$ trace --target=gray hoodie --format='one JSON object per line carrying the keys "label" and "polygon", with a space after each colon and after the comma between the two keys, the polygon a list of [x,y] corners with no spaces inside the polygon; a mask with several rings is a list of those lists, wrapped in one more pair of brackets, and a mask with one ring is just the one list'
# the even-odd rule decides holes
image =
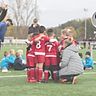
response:
{"label": "gray hoodie", "polygon": [[75,45],[71,44],[71,45],[67,47],[63,50],[61,63],[60,64],[61,69],[59,71],[59,76],[64,75],[74,75],[83,73],[83,66],[80,56],[78,54],[78,47]]}

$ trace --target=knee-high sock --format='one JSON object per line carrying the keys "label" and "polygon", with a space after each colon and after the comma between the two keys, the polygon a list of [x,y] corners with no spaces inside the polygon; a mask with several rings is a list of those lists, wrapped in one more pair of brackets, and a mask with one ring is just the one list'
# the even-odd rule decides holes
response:
{"label": "knee-high sock", "polygon": [[39,80],[39,68],[36,68],[35,71],[35,77],[38,82]]}
{"label": "knee-high sock", "polygon": [[28,69],[27,72],[27,79],[29,82],[30,78],[30,69]]}
{"label": "knee-high sock", "polygon": [[49,72],[50,71],[46,70],[44,72],[44,80],[47,81],[48,81],[49,76]]}
{"label": "knee-high sock", "polygon": [[53,71],[53,79],[56,80],[57,80],[57,76],[56,75],[57,71]]}
{"label": "knee-high sock", "polygon": [[38,80],[41,81],[42,81],[43,69],[39,69],[39,74],[38,78],[39,76]]}
{"label": "knee-high sock", "polygon": [[30,78],[31,80],[35,79],[35,70],[36,69],[32,68],[30,70]]}

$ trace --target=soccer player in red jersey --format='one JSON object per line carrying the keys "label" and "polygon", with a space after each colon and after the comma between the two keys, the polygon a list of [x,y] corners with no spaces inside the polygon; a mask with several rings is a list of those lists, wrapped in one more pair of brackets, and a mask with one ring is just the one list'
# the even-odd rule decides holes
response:
{"label": "soccer player in red jersey", "polygon": [[36,67],[35,60],[35,54],[34,53],[35,49],[35,45],[34,42],[35,44],[34,40],[35,38],[30,35],[29,39],[28,37],[29,41],[26,54],[27,68],[28,66],[27,75],[27,80],[29,83],[33,83],[37,82],[35,78],[35,65]]}
{"label": "soccer player in red jersey", "polygon": [[[49,41],[49,39],[48,36],[44,35],[46,31],[46,28],[44,26],[40,26],[40,28],[39,28],[39,33],[40,33],[39,36],[37,39],[40,39],[37,42],[35,42],[35,59],[36,59],[36,79],[38,82],[41,82],[42,81],[42,75],[43,75],[43,65],[45,63],[45,43]],[[44,36],[43,35],[44,35]],[[39,38],[40,37],[40,38]]]}
{"label": "soccer player in red jersey", "polygon": [[59,43],[58,42],[54,37],[55,35],[53,31],[53,29],[48,29],[47,32],[49,39],[50,39],[49,42],[48,41],[45,45],[45,55],[46,53],[45,58],[44,71],[44,80],[45,84],[47,81],[48,83],[49,71],[51,71],[53,80],[56,80],[56,75],[58,68],[57,60],[58,48]]}

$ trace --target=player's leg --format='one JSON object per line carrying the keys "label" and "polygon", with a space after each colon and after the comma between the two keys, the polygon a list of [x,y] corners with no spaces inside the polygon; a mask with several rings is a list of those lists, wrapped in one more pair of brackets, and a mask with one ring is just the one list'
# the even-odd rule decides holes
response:
{"label": "player's leg", "polygon": [[48,82],[49,76],[49,71],[50,65],[50,61],[49,57],[45,57],[44,70],[44,78],[43,82],[46,83]]}
{"label": "player's leg", "polygon": [[38,82],[39,80],[39,70],[38,59],[38,55],[35,55],[35,61],[36,65],[35,72],[35,77]]}
{"label": "player's leg", "polygon": [[68,82],[72,84],[76,84],[77,82],[77,77],[79,74],[75,75],[66,75],[60,76],[60,82],[63,83],[67,83]]}
{"label": "player's leg", "polygon": [[27,57],[27,64],[28,68],[27,73],[27,78],[28,82],[36,82],[35,75],[35,60],[34,62],[35,56],[31,54],[28,54]]}
{"label": "player's leg", "polygon": [[43,71],[43,65],[45,61],[45,56],[40,56],[42,55],[38,56],[38,65],[39,71],[38,69],[39,74],[38,77],[38,81],[41,82],[42,81]]}
{"label": "player's leg", "polygon": [[49,59],[51,59],[51,66],[52,78],[53,80],[57,80],[57,76],[56,75],[58,70],[57,57],[53,57]]}

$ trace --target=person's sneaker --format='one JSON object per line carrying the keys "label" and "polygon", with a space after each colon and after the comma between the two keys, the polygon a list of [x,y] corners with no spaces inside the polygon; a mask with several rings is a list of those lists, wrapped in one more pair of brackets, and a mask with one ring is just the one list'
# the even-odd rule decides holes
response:
{"label": "person's sneaker", "polygon": [[42,82],[39,81],[36,83],[40,84]]}
{"label": "person's sneaker", "polygon": [[4,73],[8,72],[8,70],[5,66],[2,70],[2,72],[6,72]]}
{"label": "person's sneaker", "polygon": [[29,81],[28,79],[28,83],[36,83],[38,81],[34,79],[30,79]]}
{"label": "person's sneaker", "polygon": [[41,83],[48,83],[48,81],[44,80],[42,80]]}
{"label": "person's sneaker", "polygon": [[58,81],[60,82],[58,83],[64,83],[64,85],[67,81],[67,79],[63,79]]}

